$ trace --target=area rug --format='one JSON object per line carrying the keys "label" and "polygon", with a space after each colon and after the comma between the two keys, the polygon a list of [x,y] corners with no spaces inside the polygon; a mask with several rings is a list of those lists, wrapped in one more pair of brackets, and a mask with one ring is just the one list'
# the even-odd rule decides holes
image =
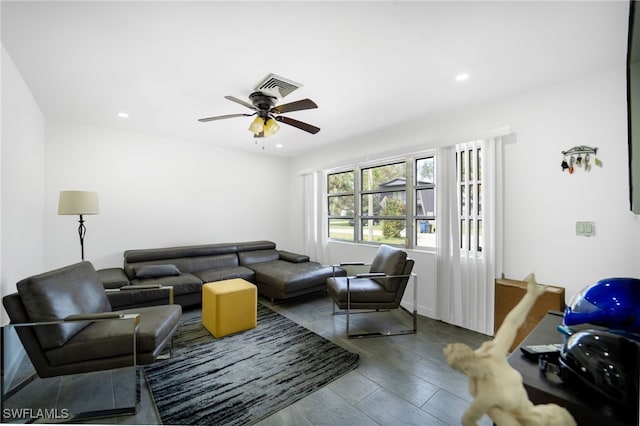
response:
{"label": "area rug", "polygon": [[359,356],[335,344],[262,305],[258,305],[258,325],[254,329],[218,339],[214,338],[201,324],[200,310],[184,312],[181,324],[176,332],[172,357],[145,367],[146,376],[163,423],[177,425],[245,425],[252,424],[304,397],[357,367]]}

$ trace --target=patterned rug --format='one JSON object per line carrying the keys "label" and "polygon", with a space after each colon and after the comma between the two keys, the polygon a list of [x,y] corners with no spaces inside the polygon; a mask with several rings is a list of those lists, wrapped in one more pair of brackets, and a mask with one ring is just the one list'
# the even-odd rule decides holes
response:
{"label": "patterned rug", "polygon": [[346,350],[262,305],[258,305],[258,324],[256,328],[237,334],[216,339],[202,326],[200,310],[186,311],[174,338],[174,349],[172,357],[145,367],[146,376],[163,423],[177,425],[243,425],[252,424],[304,397],[357,367],[359,358],[358,354]]}

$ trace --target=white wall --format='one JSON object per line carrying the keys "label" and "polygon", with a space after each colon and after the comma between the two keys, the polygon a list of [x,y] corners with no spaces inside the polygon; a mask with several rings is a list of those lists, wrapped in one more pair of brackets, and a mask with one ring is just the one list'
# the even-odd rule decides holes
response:
{"label": "white wall", "polygon": [[[1,86],[2,106],[1,110],[0,165],[0,296],[15,292],[17,280],[42,271],[44,263],[43,239],[44,171],[44,146],[45,124],[43,115],[26,84],[3,46],[0,60],[2,65]],[[3,382],[4,390],[10,385],[21,361],[25,354],[14,330],[4,328],[2,345],[3,349],[4,378]],[[0,310],[0,325],[4,326],[10,322],[3,306]]]}
{"label": "white wall", "polygon": [[[1,177],[0,274],[2,286],[2,295],[14,292],[16,282],[20,279],[32,274],[42,272],[44,265],[44,207],[44,156],[45,122],[42,113],[6,50],[2,46],[2,90]],[[8,322],[3,307],[2,312],[2,325]]]}
{"label": "white wall", "polygon": [[[585,286],[609,276],[640,276],[640,218],[629,211],[625,72],[623,67],[550,87],[453,113],[413,122],[353,141],[342,141],[327,149],[296,158],[292,164],[292,179],[296,178],[299,170],[320,169],[384,156],[391,153],[436,147],[488,135],[496,128],[509,127],[513,133],[505,147],[505,246],[504,273],[509,278],[522,279],[530,272],[535,272],[540,283],[566,287],[567,300]],[[412,251],[422,288],[419,304],[421,313],[428,315],[435,311],[435,275],[433,254]],[[580,168],[572,175],[561,172],[562,151],[577,145],[599,147],[598,156],[603,162],[603,168],[594,167],[589,173]],[[356,260],[348,254],[368,256],[364,260],[371,260],[376,248],[359,249],[351,245],[333,243],[328,246],[328,257],[332,263],[343,259]],[[596,236],[588,238],[575,236],[575,221],[595,221]],[[302,196],[298,185],[293,187],[292,206],[301,205]],[[302,228],[300,210],[291,225],[292,229]]]}
{"label": "white wall", "polygon": [[57,216],[58,193],[62,190],[86,190],[99,192],[100,215],[86,216],[85,259],[91,261],[96,268],[121,266],[123,250],[263,239],[275,241],[281,249],[288,246],[289,184],[289,160],[258,154],[250,154],[199,144],[58,122],[48,120],[46,137],[45,248],[46,269],[53,268],[81,260],[77,216]]}

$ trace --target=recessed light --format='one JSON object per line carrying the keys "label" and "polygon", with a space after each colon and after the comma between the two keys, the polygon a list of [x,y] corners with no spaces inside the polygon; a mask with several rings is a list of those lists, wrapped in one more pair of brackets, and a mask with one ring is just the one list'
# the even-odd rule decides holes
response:
{"label": "recessed light", "polygon": [[125,112],[119,112],[117,115],[121,118],[128,118],[129,116],[129,114]]}
{"label": "recessed light", "polygon": [[276,148],[281,148],[284,146],[282,144],[278,143],[277,145],[276,143]]}
{"label": "recessed light", "polygon": [[458,81],[464,81],[468,79],[469,78],[469,74],[465,73],[460,73],[454,78]]}

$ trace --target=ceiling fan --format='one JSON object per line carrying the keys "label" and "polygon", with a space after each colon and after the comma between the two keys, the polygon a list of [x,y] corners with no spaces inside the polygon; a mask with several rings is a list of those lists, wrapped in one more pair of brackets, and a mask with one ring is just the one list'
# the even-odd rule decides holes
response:
{"label": "ceiling fan", "polygon": [[318,133],[320,128],[279,114],[317,108],[318,106],[311,99],[304,99],[276,106],[275,104],[278,98],[261,91],[257,91],[249,94],[250,103],[241,99],[231,96],[225,96],[226,99],[237,103],[255,111],[251,114],[247,113],[231,114],[198,119],[201,122],[206,122],[238,117],[251,116],[257,115],[249,127],[255,138],[269,136],[275,133],[279,130],[278,122],[287,124],[312,134]]}

